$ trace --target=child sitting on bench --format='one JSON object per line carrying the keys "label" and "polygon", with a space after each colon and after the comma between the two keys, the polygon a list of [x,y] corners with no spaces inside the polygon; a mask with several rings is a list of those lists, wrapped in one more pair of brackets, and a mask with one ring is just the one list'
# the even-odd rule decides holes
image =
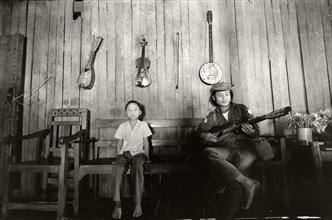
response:
{"label": "child sitting on bench", "polygon": [[125,112],[129,120],[121,124],[118,128],[114,136],[118,140],[117,149],[118,153],[115,164],[115,180],[113,201],[115,201],[115,207],[112,216],[115,219],[120,219],[122,215],[121,202],[121,188],[123,177],[129,169],[129,165],[131,165],[130,173],[133,196],[133,202],[136,204],[133,212],[133,217],[138,217],[142,215],[142,211],[141,202],[143,190],[144,176],[144,165],[148,159],[149,147],[148,137],[152,134],[148,125],[145,121],[138,120],[142,113],[141,105],[136,101],[132,100],[127,103],[125,107]]}

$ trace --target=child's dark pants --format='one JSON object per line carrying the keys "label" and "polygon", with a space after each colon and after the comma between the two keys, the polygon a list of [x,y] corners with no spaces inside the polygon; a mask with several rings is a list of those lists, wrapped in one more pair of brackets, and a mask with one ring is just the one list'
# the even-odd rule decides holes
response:
{"label": "child's dark pants", "polygon": [[146,162],[146,158],[145,154],[141,153],[132,156],[129,151],[125,151],[123,154],[119,154],[116,159],[115,171],[114,176],[115,176],[114,191],[113,201],[117,202],[121,201],[121,188],[123,180],[124,175],[126,174],[128,170],[130,164],[130,170],[132,190],[133,202],[137,203],[141,202],[142,195],[143,191],[144,181],[144,165]]}

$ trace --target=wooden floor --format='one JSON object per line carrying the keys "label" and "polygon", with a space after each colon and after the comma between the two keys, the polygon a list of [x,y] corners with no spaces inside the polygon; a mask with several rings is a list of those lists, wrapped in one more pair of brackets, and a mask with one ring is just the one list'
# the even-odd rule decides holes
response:
{"label": "wooden floor", "polygon": [[[213,220],[214,218],[202,210],[199,204],[191,204],[190,207],[183,204],[179,204],[177,201],[169,202],[160,202],[151,200],[151,201],[143,201],[143,216],[135,219],[160,220],[180,220],[184,219],[189,220],[189,219],[198,220]],[[253,219],[323,219],[320,215],[318,209],[312,205],[305,205],[305,200],[302,204],[298,204],[298,207],[294,207],[293,213],[295,210],[296,214],[292,214],[288,213],[284,210],[278,209],[278,207],[263,209],[255,202],[250,210],[242,210],[237,213],[236,219],[240,220]],[[66,217],[67,220],[109,220],[113,219],[111,216],[113,208],[113,202],[109,199],[100,199],[96,200],[92,200],[85,204],[83,208],[80,211],[80,215],[75,217],[72,215],[70,204],[68,205]],[[56,219],[56,214],[52,212],[33,211],[15,210],[10,210],[8,218],[0,218],[2,220],[49,220]],[[130,201],[125,201],[123,208],[123,219],[134,219],[131,215],[133,207]],[[332,220],[332,216],[331,218],[325,220]]]}

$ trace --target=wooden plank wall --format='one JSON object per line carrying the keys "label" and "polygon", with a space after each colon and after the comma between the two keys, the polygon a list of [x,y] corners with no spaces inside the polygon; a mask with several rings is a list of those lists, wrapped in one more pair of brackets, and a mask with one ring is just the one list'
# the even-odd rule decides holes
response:
{"label": "wooden plank wall", "polygon": [[[249,106],[255,115],[261,115],[290,104],[295,112],[309,112],[331,107],[332,77],[332,35],[331,28],[332,0],[183,0],[179,1],[171,0],[84,0],[82,15],[73,21],[73,1],[56,0],[50,1],[26,1],[0,1],[0,35],[20,33],[27,37],[27,45],[25,66],[24,134],[42,129],[46,126],[46,115],[49,109],[65,107],[82,107],[91,109],[93,122],[96,118],[124,118],[124,104],[133,98],[144,105],[147,118],[168,117],[204,117],[212,108],[208,101],[210,86],[203,84],[198,77],[198,70],[203,63],[208,61],[208,28],[206,18],[206,10],[213,10],[213,29],[214,61],[223,68],[225,80],[235,84],[235,102],[241,102]],[[87,62],[92,41],[95,36],[101,36],[106,40],[98,53],[95,65],[96,73],[96,82],[92,90],[83,90],[78,88],[76,81],[81,69]],[[147,40],[146,56],[151,60],[150,72],[153,82],[149,88],[138,88],[133,85],[132,79],[136,71],[135,60],[141,56],[140,43],[143,33]],[[263,134],[279,134],[288,133],[285,117],[275,123],[271,121],[260,122],[260,126]],[[31,143],[23,153],[24,158],[33,158],[36,150]],[[26,183],[26,192],[31,191]],[[33,180],[26,177],[28,184]]]}

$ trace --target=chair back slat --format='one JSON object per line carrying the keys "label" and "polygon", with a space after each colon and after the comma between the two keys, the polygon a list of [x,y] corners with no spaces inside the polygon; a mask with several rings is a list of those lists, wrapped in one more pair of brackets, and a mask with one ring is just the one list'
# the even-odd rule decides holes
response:
{"label": "chair back slat", "polygon": [[[58,152],[60,152],[55,148],[59,148],[59,144],[58,142],[60,137],[72,135],[79,131],[86,128],[89,132],[90,126],[90,111],[86,109],[78,108],[67,108],[65,109],[54,109],[49,112],[48,117],[48,126],[51,130],[50,134],[50,138],[46,146],[46,152],[50,152],[54,154],[50,156],[60,156]],[[70,143],[69,148],[74,147]],[[44,155],[47,157],[50,155]],[[87,138],[89,135],[87,133]],[[73,155],[68,155],[71,156]]]}

